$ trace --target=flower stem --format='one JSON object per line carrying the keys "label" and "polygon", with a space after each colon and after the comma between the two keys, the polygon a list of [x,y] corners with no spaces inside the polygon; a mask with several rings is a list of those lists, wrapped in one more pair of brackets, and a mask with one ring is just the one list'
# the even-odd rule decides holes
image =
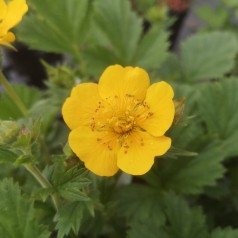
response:
{"label": "flower stem", "polygon": [[20,99],[7,80],[4,75],[0,72],[0,85],[1,83],[8,94],[9,96],[19,109],[23,116],[26,117],[28,115],[28,111],[21,99]]}
{"label": "flower stem", "polygon": [[[24,166],[36,179],[43,188],[51,188],[52,186],[48,180],[43,176],[41,172],[37,167],[37,166],[30,164],[25,164]],[[58,197],[54,194],[52,194],[51,197],[53,203],[56,210],[57,212],[59,208],[59,202]]]}

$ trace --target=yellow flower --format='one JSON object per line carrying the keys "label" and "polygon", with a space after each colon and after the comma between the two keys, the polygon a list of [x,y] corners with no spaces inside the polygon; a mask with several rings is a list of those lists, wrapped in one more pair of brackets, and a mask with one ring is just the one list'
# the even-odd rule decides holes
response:
{"label": "yellow flower", "polygon": [[7,46],[10,46],[10,42],[11,44],[15,39],[15,35],[11,32],[9,32],[9,30],[19,23],[22,19],[23,15],[27,12],[28,8],[28,7],[25,0],[14,0],[8,1],[4,0],[0,0],[0,44]]}
{"label": "yellow flower", "polygon": [[141,175],[147,172],[152,166],[154,162],[154,157],[162,155],[167,152],[171,145],[171,138],[164,136],[165,132],[169,129],[173,121],[175,111],[173,101],[173,90],[170,85],[163,81],[150,85],[150,80],[146,71],[137,67],[123,67],[119,65],[114,65],[108,67],[100,77],[98,85],[94,83],[84,83],[80,84],[73,89],[70,97],[66,99],[62,109],[63,117],[66,123],[72,131],[69,136],[69,145],[76,155],[84,162],[86,167],[95,174],[102,176],[112,176],[120,169],[128,174],[137,175]]}

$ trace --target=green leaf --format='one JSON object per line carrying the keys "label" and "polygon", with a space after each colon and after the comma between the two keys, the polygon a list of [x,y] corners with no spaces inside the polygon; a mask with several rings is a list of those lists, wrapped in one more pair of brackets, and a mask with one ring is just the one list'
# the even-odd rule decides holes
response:
{"label": "green leaf", "polygon": [[91,200],[83,190],[91,183],[87,177],[87,171],[83,168],[79,168],[81,167],[77,164],[72,167],[67,169],[65,166],[65,156],[55,156],[55,157],[51,159],[55,160],[53,165],[46,168],[44,172],[45,175],[49,180],[59,195],[60,195],[64,198],[69,201],[82,201],[87,202]]}
{"label": "green leaf", "polygon": [[[234,65],[234,59],[238,51],[238,46],[236,38],[232,33],[224,32],[212,32],[214,33],[209,33],[197,35],[191,37],[182,44],[181,54],[182,60],[182,65],[187,81],[201,80],[205,80],[213,78],[219,78],[223,76],[231,70]],[[229,42],[229,44],[225,44],[225,42]]]}
{"label": "green leaf", "polygon": [[227,14],[227,8],[226,10],[223,6],[222,8],[216,7],[216,9],[213,8],[209,5],[204,5],[202,6],[197,8],[196,12],[199,18],[206,22],[209,28],[216,29],[220,29],[225,26],[226,23],[229,17],[229,14]]}
{"label": "green leaf", "polygon": [[8,146],[4,145],[0,145],[0,163],[14,163],[15,161],[18,157],[18,155],[13,152]]}
{"label": "green leaf", "polygon": [[73,203],[64,204],[57,214],[56,215],[54,219],[57,222],[56,227],[57,231],[58,229],[58,233],[57,238],[64,238],[66,234],[67,236],[71,230],[72,229],[76,236],[78,234],[83,216],[84,208],[85,210],[85,205],[82,203],[77,202],[73,202]]}
{"label": "green leaf", "polygon": [[159,227],[154,225],[152,220],[150,219],[149,219],[143,223],[141,222],[137,222],[133,223],[127,233],[127,238],[159,238],[170,238],[168,234],[162,229]]}
{"label": "green leaf", "polygon": [[168,55],[168,51],[167,51],[169,46],[168,39],[168,33],[163,30],[165,29],[159,29],[155,27],[150,29],[148,33],[146,33],[140,42],[137,49],[134,57],[132,61],[133,65],[136,65],[144,68],[151,69],[158,68],[164,61],[167,57]]}
{"label": "green leaf", "polygon": [[96,27],[95,28],[95,34],[98,44],[106,48],[109,48],[112,53],[120,59],[122,64],[128,64],[131,60],[134,54],[142,32],[142,21],[135,13],[131,11],[130,2],[127,0],[122,1],[118,0],[110,1],[112,0],[97,0],[94,7],[95,11],[94,19]]}
{"label": "green leaf", "polygon": [[195,207],[191,208],[183,198],[178,196],[173,193],[169,193],[164,196],[165,210],[166,215],[168,220],[168,226],[166,229],[171,238],[207,238],[207,229],[205,223],[205,217],[202,212],[202,211],[199,207]]}
{"label": "green leaf", "polygon": [[238,134],[237,130],[238,126],[238,113],[237,109],[238,101],[238,97],[237,93],[238,87],[238,78],[228,78],[217,83],[207,84],[203,86],[200,93],[199,106],[199,113],[204,121],[207,127],[208,133],[212,136],[217,136],[223,143],[227,156],[238,156],[238,149],[237,144],[238,138]]}
{"label": "green leaf", "polygon": [[[0,119],[6,120],[13,119],[18,119],[22,117],[22,113],[20,112],[18,108],[15,104],[7,94],[8,93],[3,93],[1,94],[0,95]],[[25,106],[29,109],[30,109],[33,104],[38,100],[41,98],[41,93],[38,89],[31,87],[30,87],[23,85],[13,85],[13,87],[16,93],[21,99]]]}
{"label": "green leaf", "polygon": [[233,229],[229,227],[230,228],[227,228],[223,229],[219,228],[213,231],[210,237],[211,238],[238,238],[238,229]]}
{"label": "green leaf", "polygon": [[105,67],[112,64],[120,64],[125,66],[130,65],[138,66],[150,69],[155,69],[167,58],[168,40],[168,35],[163,28],[154,27],[142,36],[143,30],[142,19],[131,10],[131,2],[128,0],[123,1],[119,0],[109,1],[111,0],[96,0],[94,8],[94,29],[93,27],[94,36],[89,49],[84,52],[84,57],[87,63],[88,71],[91,73],[96,75],[102,72]]}
{"label": "green leaf", "polygon": [[[183,79],[182,71],[179,59],[178,59],[177,55],[176,55],[172,53],[168,53],[166,58],[164,62],[159,66],[157,74],[158,76],[157,78],[163,79],[164,80],[173,81],[177,80],[182,81]],[[176,95],[177,97],[177,94]]]}
{"label": "green leaf", "polygon": [[203,149],[199,151],[194,150],[192,151],[199,152],[198,156],[194,157],[180,157],[177,159],[164,159],[166,160],[159,159],[158,163],[154,166],[153,170],[144,177],[149,183],[162,189],[168,190],[172,190],[176,191],[180,193],[191,194],[199,194],[203,192],[205,186],[211,185],[215,185],[217,179],[222,177],[225,171],[224,167],[222,166],[221,162],[224,158],[224,153],[222,149],[218,143],[207,145],[203,145]]}
{"label": "green leaf", "polygon": [[161,194],[158,189],[155,189],[147,186],[141,185],[135,185],[135,184],[120,188],[115,195],[115,201],[119,203],[119,210],[120,214],[126,216],[130,223],[139,222],[143,223],[149,220],[154,221],[154,224],[157,224],[157,226],[164,224],[165,220],[164,214],[162,213]]}
{"label": "green leaf", "polygon": [[67,53],[75,56],[79,53],[80,47],[87,37],[89,33],[90,13],[91,1],[85,0],[72,0],[68,1],[62,0],[57,0],[53,1],[49,0],[44,0],[40,1],[36,0],[31,0],[31,5],[34,10],[33,14],[25,17],[19,28],[19,39],[21,40],[31,47],[31,48],[50,52],[63,53]]}
{"label": "green leaf", "polygon": [[22,195],[20,189],[18,185],[13,183],[13,180],[6,179],[0,182],[0,232],[2,237],[23,238],[33,237],[40,238],[49,238],[50,234],[48,230],[43,226],[38,223],[40,222],[36,220],[36,210],[34,209],[32,201]]}

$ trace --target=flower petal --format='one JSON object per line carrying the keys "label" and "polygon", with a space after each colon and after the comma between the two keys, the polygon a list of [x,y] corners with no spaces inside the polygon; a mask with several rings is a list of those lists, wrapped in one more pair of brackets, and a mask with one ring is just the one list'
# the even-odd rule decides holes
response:
{"label": "flower petal", "polygon": [[145,119],[138,121],[139,126],[144,129],[152,135],[155,136],[162,136],[170,127],[172,123],[174,118],[175,110],[174,104],[172,98],[173,100],[174,93],[172,87],[167,83],[163,81],[150,85],[147,91],[145,102],[148,106],[148,111],[151,112],[151,116]]}
{"label": "flower petal", "polygon": [[5,18],[7,11],[7,6],[4,0],[0,0],[0,21]]}
{"label": "flower petal", "polygon": [[102,98],[106,99],[107,98],[118,96],[118,97],[123,98],[127,95],[133,95],[137,99],[143,100],[145,97],[147,88],[148,88],[150,81],[149,77],[146,71],[140,68],[136,67],[123,67],[119,65],[114,65],[106,68],[106,69],[101,76],[99,80],[99,92]]}
{"label": "flower petal", "polygon": [[62,109],[62,113],[64,120],[70,129],[74,129],[80,126],[87,125],[89,125],[90,121],[90,120],[93,116],[97,107],[97,105],[101,98],[99,97],[97,84],[93,83],[82,83],[73,88],[71,95],[66,100],[63,105]]}
{"label": "flower petal", "polygon": [[20,22],[24,14],[28,11],[28,7],[25,0],[11,0],[7,5],[7,11],[0,25],[0,32],[1,34],[5,32],[6,35],[7,31],[16,25]]}
{"label": "flower petal", "polygon": [[103,132],[93,131],[87,127],[79,127],[71,132],[69,136],[69,144],[71,148],[78,157],[85,163],[85,167],[94,173],[101,176],[111,176],[115,174],[118,170],[117,163],[117,154],[118,148],[116,135],[109,132]]}
{"label": "flower petal", "polygon": [[141,131],[137,131],[130,135],[129,135],[125,142],[121,148],[118,154],[118,160],[117,164],[120,169],[129,174],[136,175],[140,175],[144,174],[149,171],[152,166],[154,162],[154,157],[159,156],[165,154],[171,145],[171,138],[163,136],[159,137],[154,137],[149,134]]}

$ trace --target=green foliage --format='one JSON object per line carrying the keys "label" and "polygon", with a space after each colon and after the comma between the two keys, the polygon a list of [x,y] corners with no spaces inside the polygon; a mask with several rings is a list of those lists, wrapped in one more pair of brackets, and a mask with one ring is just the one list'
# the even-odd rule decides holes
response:
{"label": "green foliage", "polygon": [[12,180],[6,179],[0,182],[0,198],[1,196],[0,205],[0,233],[2,237],[23,238],[33,237],[40,238],[46,238],[50,237],[50,234],[46,227],[42,226],[37,219],[37,212],[33,206],[33,202],[28,198],[22,195],[20,189],[19,185],[14,184]]}
{"label": "green foliage", "polygon": [[[95,36],[100,46],[106,50],[109,49],[109,53],[113,53],[114,56],[117,57],[118,62],[120,62],[124,65],[128,64],[131,60],[136,51],[137,45],[139,41],[142,31],[142,26],[141,28],[142,20],[137,17],[135,13],[131,12],[130,5],[130,1],[123,1],[117,0],[113,1],[107,0],[100,0],[95,2],[95,13],[94,15],[96,27],[95,30]],[[115,32],[115,26],[117,30]]]}
{"label": "green foliage", "polygon": [[219,228],[220,229],[215,229],[217,230],[213,231],[210,237],[211,238],[238,238],[238,231],[237,229],[227,228],[223,230]]}
{"label": "green foliage", "polygon": [[207,229],[205,223],[205,217],[200,208],[198,207],[191,208],[187,202],[182,198],[171,193],[165,195],[164,199],[165,203],[165,212],[169,222],[168,231],[169,236],[175,238],[188,238],[192,237],[197,238],[205,238],[207,235]]}
{"label": "green foliage", "polygon": [[[238,98],[237,94],[238,86],[238,78],[228,78],[219,82],[206,85],[202,86],[201,95],[199,102],[199,111],[201,116],[206,124],[208,132],[213,136],[217,136],[223,143],[227,156],[237,156],[238,154],[237,142],[238,138],[238,134],[237,130],[238,124],[238,115],[237,110]],[[219,118],[219,120],[216,119]]]}
{"label": "green foliage", "polygon": [[[225,73],[229,73],[234,65],[234,58],[238,51],[238,46],[236,38],[232,33],[220,32],[214,32],[210,33],[196,35],[191,37],[182,44],[181,54],[182,60],[182,67],[184,71],[185,75],[187,81],[201,80],[205,80],[213,78],[221,78]],[[224,42],[229,42],[229,44],[224,44]]]}
{"label": "green foliage", "polygon": [[7,147],[4,145],[0,145],[0,163],[14,163],[15,161],[18,157],[18,155],[13,152],[12,152],[11,148]]}
{"label": "green foliage", "polygon": [[[170,31],[166,29],[173,19],[167,16],[167,5],[160,6],[156,0],[137,1],[121,0],[29,0],[30,10],[17,31],[17,36],[32,49],[63,54],[64,62],[56,67],[43,62],[47,73],[46,90],[40,91],[34,88],[15,85],[14,89],[28,109],[29,114],[25,119],[10,98],[3,92],[0,99],[0,177],[14,177],[20,186],[7,179],[0,182],[0,236],[9,237],[36,237],[45,238],[50,236],[60,238],[86,237],[141,238],[237,238],[238,184],[238,165],[237,161],[238,121],[237,107],[238,101],[238,65],[237,57],[238,49],[236,23],[231,23],[232,16],[236,17],[236,2],[232,0],[223,0],[215,11],[207,7],[198,9],[199,14],[209,25],[201,32],[182,42],[179,55],[168,51]],[[74,85],[84,82],[96,82],[101,72],[110,64],[117,64],[143,67],[149,72],[152,83],[161,80],[172,81],[176,99],[185,100],[185,109],[176,114],[176,119],[171,130],[165,133],[172,139],[172,148],[163,158],[156,158],[153,168],[145,175],[131,178],[130,182],[126,187],[120,173],[112,177],[100,177],[88,172],[69,147],[67,143],[69,130],[63,121],[61,113],[62,105]],[[224,6],[234,9],[229,16]],[[145,21],[150,26],[145,28]]]}
{"label": "green foliage", "polygon": [[165,222],[165,218],[162,212],[161,201],[161,192],[157,189],[152,189],[149,187],[141,185],[132,185],[130,186],[126,186],[117,192],[115,196],[116,200],[120,201],[120,212],[129,219],[130,222],[140,222],[144,223],[145,221],[150,220],[160,225]]}
{"label": "green foliage", "polygon": [[123,65],[135,65],[152,69],[156,68],[167,58],[167,50],[169,45],[167,41],[168,35],[163,29],[163,27],[154,27],[142,36],[143,30],[142,19],[135,14],[131,9],[130,2],[118,0],[113,1],[107,0],[97,0],[91,1],[87,0],[81,1],[71,1],[57,0],[58,3],[46,0],[40,3],[35,0],[31,0],[32,8],[35,12],[27,17],[20,26],[18,34],[20,39],[34,49],[42,50],[52,52],[69,54],[73,56],[75,61],[80,64],[80,72],[85,77],[85,73],[91,75],[98,75],[107,65],[119,63]]}
{"label": "green foliage", "polygon": [[54,162],[54,164],[46,168],[44,172],[45,175],[52,184],[56,192],[67,200],[72,201],[90,201],[90,199],[86,194],[86,193],[82,191],[85,187],[89,185],[90,181],[86,178],[87,171],[78,165],[72,167],[67,169],[65,165],[65,157],[63,156],[56,156],[52,159]]}
{"label": "green foliage", "polygon": [[146,237],[151,238],[158,238],[156,237],[165,238],[170,238],[168,234],[162,229],[158,227],[155,226],[151,220],[152,219],[148,219],[145,223],[137,222],[133,223],[128,232],[127,233],[127,238],[142,238]]}
{"label": "green foliage", "polygon": [[64,205],[55,216],[55,221],[57,222],[56,227],[56,228],[58,231],[58,233],[57,238],[62,238],[66,236],[64,235],[68,235],[72,228],[73,232],[77,235],[78,234],[81,223],[84,213],[85,206],[83,203],[75,202],[71,202],[73,203],[64,204]]}
{"label": "green foliage", "polygon": [[[1,94],[0,95],[0,119],[5,120],[11,120],[18,119],[22,117],[22,115],[18,108],[7,94],[8,93],[3,93]],[[17,94],[21,99],[25,106],[29,109],[31,108],[33,104],[41,98],[41,92],[35,88],[22,85],[14,85],[14,87],[13,87]]]}
{"label": "green foliage", "polygon": [[221,147],[217,144],[211,144],[207,146],[203,145],[204,148],[195,152],[199,152],[197,156],[193,157],[180,157],[177,159],[165,159],[167,160],[158,159],[156,166],[144,177],[146,181],[155,186],[161,189],[172,190],[182,193],[188,194],[198,194],[203,192],[205,186],[211,185],[215,185],[218,178],[222,177],[225,171],[224,167],[220,163],[224,158],[224,154]]}
{"label": "green foliage", "polygon": [[[95,1],[95,14],[94,19],[95,23],[94,36],[97,40],[92,48],[86,52],[85,56],[89,66],[92,72],[99,73],[107,66],[111,64],[119,63],[123,65],[134,65],[153,69],[163,62],[167,56],[168,41],[167,43],[168,34],[164,32],[161,28],[155,27],[150,30],[142,38],[142,20],[131,10],[129,1],[114,0],[116,1],[105,0]],[[116,26],[117,31],[114,30]]]}
{"label": "green foliage", "polygon": [[213,9],[208,5],[203,5],[196,10],[196,14],[197,14],[199,18],[206,22],[211,29],[222,29],[224,25],[227,21],[229,16],[228,15],[226,11],[222,8],[219,8]]}
{"label": "green foliage", "polygon": [[40,147],[39,142],[40,131],[41,121],[37,120],[34,121],[30,120],[24,125],[23,123],[19,124],[15,122],[3,121],[2,124],[8,125],[12,125],[12,128],[2,126],[1,129],[4,133],[2,135],[3,137],[0,143],[1,152],[0,153],[0,161],[3,162],[14,163],[14,165],[18,166],[22,164],[35,161],[35,159],[38,155],[37,153]]}
{"label": "green foliage", "polygon": [[46,51],[60,53],[67,53],[76,57],[80,52],[80,47],[87,37],[88,29],[90,22],[90,15],[91,1],[85,0],[77,1],[79,0],[69,0],[71,1],[59,0],[55,1],[47,0],[40,1],[35,0],[31,0],[30,3],[34,12],[25,18],[19,29],[19,38],[33,48]]}

